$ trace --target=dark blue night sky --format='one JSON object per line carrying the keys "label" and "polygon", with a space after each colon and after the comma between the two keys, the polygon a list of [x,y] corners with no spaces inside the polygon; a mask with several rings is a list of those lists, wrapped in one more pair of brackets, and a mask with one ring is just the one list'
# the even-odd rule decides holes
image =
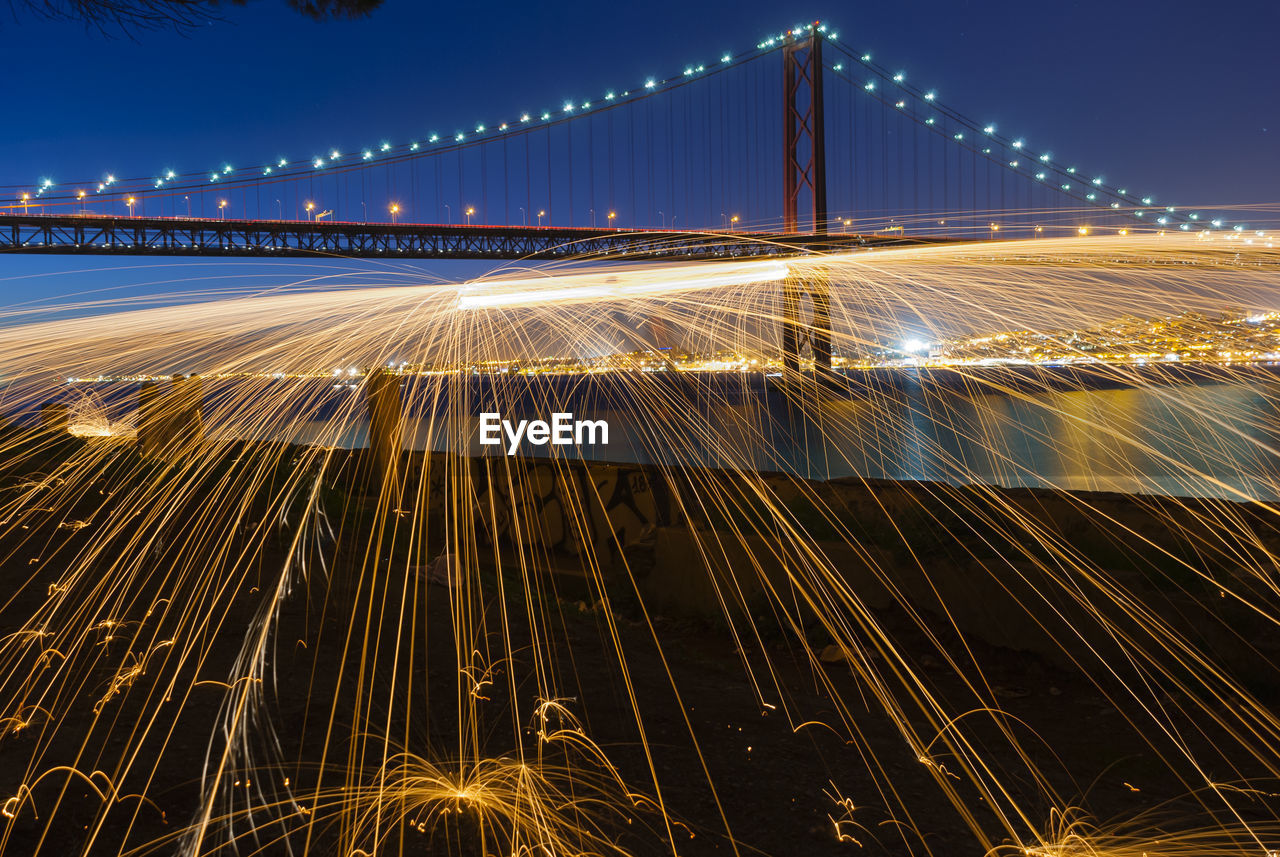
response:
{"label": "dark blue night sky", "polygon": [[[957,2],[781,4],[775,2],[507,3],[451,4],[390,0],[367,21],[314,23],[273,0],[254,0],[184,35],[155,30],[108,38],[79,24],[26,18],[2,21],[9,78],[0,146],[0,182],[8,195],[47,176],[61,183],[98,178],[108,171],[145,176],[164,168],[196,172],[224,162],[249,163],[421,137],[428,129],[461,127],[585,98],[753,45],[768,33],[818,17],[839,28],[841,40],[935,89],[946,103],[1081,164],[1181,205],[1280,203],[1280,4],[1258,0],[1226,4],[1121,0],[1056,3]],[[129,292],[186,291],[191,284],[167,285],[172,268],[118,260],[8,258],[0,272],[0,304],[88,289],[127,287]],[[219,289],[250,269],[262,273],[250,286],[297,279],[307,267],[211,263],[181,269],[181,277],[213,277],[202,286]],[[24,279],[29,272],[78,274]],[[426,265],[433,272],[450,274],[448,266]]]}

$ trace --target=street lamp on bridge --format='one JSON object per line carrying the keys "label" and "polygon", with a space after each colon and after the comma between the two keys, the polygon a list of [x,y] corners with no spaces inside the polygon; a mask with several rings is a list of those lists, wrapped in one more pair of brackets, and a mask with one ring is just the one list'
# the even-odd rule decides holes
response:
{"label": "street lamp on bridge", "polygon": [[218,204],[219,214],[219,219],[225,219],[225,210],[228,204],[228,201],[224,199],[220,199]]}
{"label": "street lamp on bridge", "polygon": [[475,212],[475,208],[472,206],[468,206],[465,211],[466,219],[466,224],[469,226],[471,222],[471,217]]}
{"label": "street lamp on bridge", "polygon": [[397,216],[400,211],[400,207],[398,203],[392,203],[389,207],[389,211],[392,217],[393,224],[397,222]]}
{"label": "street lamp on bridge", "polygon": [[128,196],[125,201],[129,211],[129,216],[133,217],[134,211],[134,206],[136,203],[136,198],[132,196]]}
{"label": "street lamp on bridge", "polygon": [[537,213],[537,224],[540,228],[541,224],[541,220],[545,215],[545,210],[539,210]]}
{"label": "street lamp on bridge", "polygon": [[308,220],[312,220],[312,212],[314,211],[315,205],[313,201],[307,201],[304,206],[308,216]]}
{"label": "street lamp on bridge", "polygon": [[615,211],[610,211],[607,215],[607,221],[609,226],[612,226],[615,219],[617,215]]}

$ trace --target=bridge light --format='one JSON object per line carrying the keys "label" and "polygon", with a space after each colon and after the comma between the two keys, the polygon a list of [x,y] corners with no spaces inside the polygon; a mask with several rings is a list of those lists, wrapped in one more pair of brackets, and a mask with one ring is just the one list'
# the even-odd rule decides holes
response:
{"label": "bridge light", "polygon": [[114,175],[108,174],[105,180],[106,185],[110,185],[116,181]]}
{"label": "bridge light", "polygon": [[1216,228],[1220,228],[1222,225],[1222,221],[1217,219],[1211,221],[1211,225]]}
{"label": "bridge light", "polygon": [[1042,172],[1035,173],[1035,177],[1037,180],[1044,181],[1046,178],[1046,173]]}
{"label": "bridge light", "polygon": [[963,133],[957,133],[954,135],[954,139],[958,141],[963,140],[964,136]]}
{"label": "bridge light", "polygon": [[574,107],[573,103],[569,102],[565,102],[563,105],[563,110],[565,113],[569,113],[573,111]]}
{"label": "bridge light", "polygon": [[606,93],[605,98],[607,100],[614,100],[616,96],[614,92],[611,91]]}
{"label": "bridge light", "polygon": [[1021,139],[1015,139],[1011,144],[1014,149],[1021,149],[1025,142]]}
{"label": "bridge light", "polygon": [[1112,202],[1110,206],[1113,209],[1119,209],[1120,207],[1120,203],[1116,202]]}
{"label": "bridge light", "polygon": [[1088,201],[1094,201],[1097,197],[1096,193],[1090,193],[1085,196]]}
{"label": "bridge light", "polygon": [[520,117],[520,122],[526,122],[530,121],[530,115],[527,113],[523,113]]}
{"label": "bridge light", "polygon": [[732,56],[726,53],[721,57],[720,61],[723,63],[728,63],[732,61]]}
{"label": "bridge light", "polygon": [[1101,186],[1103,182],[1102,177],[1095,177],[1092,182],[1096,186]]}
{"label": "bridge light", "polygon": [[455,136],[455,141],[461,142],[464,138],[465,135],[461,132],[458,132]]}
{"label": "bridge light", "polygon": [[232,171],[232,167],[229,165],[224,165],[223,170],[222,169],[223,174],[230,174]]}
{"label": "bridge light", "polygon": [[477,125],[476,129],[476,133],[482,133],[486,130],[484,125],[480,124],[482,125]]}
{"label": "bridge light", "polygon": [[323,167],[323,159],[317,157],[313,162],[314,168],[318,169]]}
{"label": "bridge light", "polygon": [[924,94],[924,99],[929,102],[933,102],[937,96],[936,92],[932,91],[932,90]]}
{"label": "bridge light", "polygon": [[839,72],[843,70],[843,63],[837,63],[832,67],[834,71]]}
{"label": "bridge light", "polygon": [[646,89],[652,89],[656,87],[656,81],[652,78],[648,78],[644,85]]}
{"label": "bridge light", "polygon": [[1068,166],[1067,171],[1069,174],[1073,174],[1077,171],[1075,167],[1069,167]]}
{"label": "bridge light", "polygon": [[1050,153],[1045,153],[1040,156],[1039,160],[1046,163],[1050,161],[1051,157]]}
{"label": "bridge light", "polygon": [[1152,197],[1143,197],[1141,202],[1145,205],[1152,205]]}
{"label": "bridge light", "polygon": [[901,72],[897,72],[893,77],[893,81],[897,83],[902,83],[905,79],[905,73]]}
{"label": "bridge light", "polygon": [[1078,234],[1083,236],[1089,234],[1089,227],[1085,226],[1082,226],[1077,229]]}
{"label": "bridge light", "polygon": [[983,131],[984,133],[990,135],[995,133],[996,127],[994,124],[984,126]]}
{"label": "bridge light", "polygon": [[1157,223],[1164,225],[1168,223],[1170,219],[1165,216],[1160,216],[1162,217],[1157,218]]}
{"label": "bridge light", "polygon": [[861,56],[861,61],[865,63],[871,61],[872,58],[870,53],[866,53]]}
{"label": "bridge light", "polygon": [[367,149],[362,152],[362,157],[364,160],[368,160],[372,158],[373,154],[370,150]]}
{"label": "bridge light", "polygon": [[871,92],[875,89],[875,85],[874,81],[870,81],[864,85],[864,90]]}
{"label": "bridge light", "polygon": [[935,117],[931,117],[926,120],[926,124],[928,125],[932,125],[936,124],[936,119]]}
{"label": "bridge light", "polygon": [[166,178],[171,180],[175,178],[177,174],[173,170],[169,170],[166,174]]}
{"label": "bridge light", "polygon": [[278,167],[282,168],[286,167],[287,163],[287,162],[284,158],[280,159],[277,165]]}
{"label": "bridge light", "polygon": [[338,150],[335,149],[331,151],[329,156],[331,160],[338,160],[341,156]]}
{"label": "bridge light", "polygon": [[906,105],[906,101],[901,100],[895,103],[895,107],[899,109],[904,109]]}
{"label": "bridge light", "polygon": [[1070,185],[1065,183],[1060,186],[1062,190],[1067,191],[1065,190],[1070,190]]}
{"label": "bridge light", "polygon": [[411,151],[418,151],[420,144],[417,142],[412,142],[409,147]]}
{"label": "bridge light", "polygon": [[388,151],[391,147],[390,142],[382,142],[380,147],[382,152]]}
{"label": "bridge light", "polygon": [[689,76],[693,75],[694,71],[693,67],[686,67],[684,71],[684,76]]}
{"label": "bridge light", "polygon": [[1128,234],[1128,230],[1123,228],[1119,230],[1118,229],[1118,234],[1122,236],[1126,236]]}
{"label": "bridge light", "polygon": [[439,135],[434,133],[429,136],[429,142],[434,143],[439,140]]}
{"label": "bridge light", "polygon": [[1015,159],[1008,162],[1008,166],[1015,169],[1019,166],[1020,163],[1021,162]]}

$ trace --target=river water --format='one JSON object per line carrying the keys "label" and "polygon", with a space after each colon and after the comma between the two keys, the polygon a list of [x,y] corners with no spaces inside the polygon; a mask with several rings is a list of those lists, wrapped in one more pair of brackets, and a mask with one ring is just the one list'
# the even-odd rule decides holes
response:
{"label": "river water", "polygon": [[[405,380],[406,447],[442,451],[465,446],[470,455],[503,455],[505,448],[479,444],[480,413],[497,412],[510,421],[548,419],[557,411],[609,422],[609,445],[560,446],[520,444],[519,455],[667,465],[698,465],[780,471],[818,479],[849,477],[1189,496],[1280,501],[1280,370],[1270,365],[1232,368],[1132,367],[1121,369],[982,369],[959,371],[891,369],[851,373],[828,385],[789,385],[757,375],[588,377],[477,379],[445,386],[422,379]],[[367,443],[362,393],[336,385],[320,410],[293,422],[284,433],[296,442],[356,447]]]}

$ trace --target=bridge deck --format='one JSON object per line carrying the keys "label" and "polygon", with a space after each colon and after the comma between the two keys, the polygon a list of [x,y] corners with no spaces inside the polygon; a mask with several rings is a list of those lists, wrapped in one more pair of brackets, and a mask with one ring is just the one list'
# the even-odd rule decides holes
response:
{"label": "bridge deck", "polygon": [[101,216],[88,214],[56,215],[0,214],[0,251],[33,254],[264,257],[324,256],[417,259],[542,259],[589,258],[643,260],[742,258],[836,252],[874,247],[941,243],[948,239],[836,233],[710,232],[637,229],[249,220]]}

